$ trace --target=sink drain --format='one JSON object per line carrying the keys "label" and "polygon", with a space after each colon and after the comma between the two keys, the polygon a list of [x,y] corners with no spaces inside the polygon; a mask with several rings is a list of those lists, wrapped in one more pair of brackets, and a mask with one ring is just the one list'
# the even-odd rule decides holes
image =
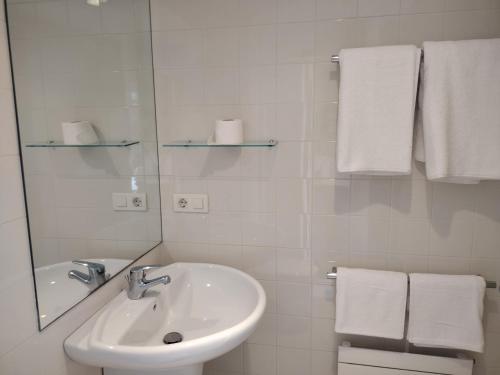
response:
{"label": "sink drain", "polygon": [[177,332],[171,332],[167,334],[166,334],[163,339],[163,342],[168,345],[168,344],[172,344],[181,342],[183,339],[183,337],[181,333]]}

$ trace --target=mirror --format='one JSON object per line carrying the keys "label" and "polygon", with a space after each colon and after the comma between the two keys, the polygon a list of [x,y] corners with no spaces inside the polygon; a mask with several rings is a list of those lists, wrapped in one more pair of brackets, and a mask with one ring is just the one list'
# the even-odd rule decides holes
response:
{"label": "mirror", "polygon": [[149,5],[149,0],[6,0],[6,6],[26,202],[38,307],[41,330],[131,263],[161,242],[161,220]]}

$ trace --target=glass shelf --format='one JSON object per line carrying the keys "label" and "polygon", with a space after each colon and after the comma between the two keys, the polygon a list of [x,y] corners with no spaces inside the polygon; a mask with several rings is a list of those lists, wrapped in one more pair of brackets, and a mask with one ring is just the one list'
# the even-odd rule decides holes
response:
{"label": "glass shelf", "polygon": [[138,141],[130,141],[124,140],[122,141],[118,141],[114,142],[110,141],[96,144],[66,144],[62,142],[58,141],[50,141],[46,142],[34,143],[25,144],[25,147],[29,147],[50,148],[52,147],[57,148],[92,148],[115,147],[126,147],[141,143]]}
{"label": "glass shelf", "polygon": [[274,140],[262,141],[246,141],[241,144],[217,144],[207,143],[207,141],[199,141],[187,140],[185,141],[175,141],[161,145],[164,147],[273,147],[277,145],[278,141]]}

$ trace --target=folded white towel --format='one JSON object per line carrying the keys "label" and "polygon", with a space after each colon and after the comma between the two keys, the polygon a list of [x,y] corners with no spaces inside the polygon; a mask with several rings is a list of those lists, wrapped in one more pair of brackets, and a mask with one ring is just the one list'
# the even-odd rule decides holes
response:
{"label": "folded white towel", "polygon": [[416,155],[419,160],[425,159],[427,177],[431,180],[459,183],[476,183],[484,179],[500,179],[500,71],[499,67],[500,55],[500,39],[436,42],[424,42],[425,58],[421,85],[422,95],[419,105],[419,114],[423,123],[423,131],[417,132],[417,144],[424,144],[425,155]]}
{"label": "folded white towel", "polygon": [[413,46],[387,46],[382,47],[347,49],[340,51],[340,77],[337,143],[337,169],[341,172],[372,175],[403,175],[411,173],[412,142],[416,96],[421,50]]}
{"label": "folded white towel", "polygon": [[478,276],[438,275],[428,274],[410,274],[410,291],[408,341],[418,346],[450,348],[461,349],[479,352],[483,351],[484,342],[482,322],[483,308],[483,300],[486,286],[484,279]]}
{"label": "folded white towel", "polygon": [[338,268],[336,286],[336,314],[335,331],[339,333],[352,334],[398,339],[402,339],[404,335],[404,328],[406,305],[408,279],[406,274],[397,272],[380,271],[360,269]]}

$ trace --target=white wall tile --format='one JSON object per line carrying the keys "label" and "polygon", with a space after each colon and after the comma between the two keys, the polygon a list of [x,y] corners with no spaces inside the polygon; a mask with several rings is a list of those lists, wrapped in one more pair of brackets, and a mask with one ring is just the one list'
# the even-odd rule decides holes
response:
{"label": "white wall tile", "polygon": [[444,4],[445,10],[449,11],[472,10],[482,9],[489,8],[490,4],[489,0],[444,0]]}
{"label": "white wall tile", "polygon": [[239,51],[240,53],[239,44],[239,29],[233,28],[224,28],[222,29],[211,29],[206,31],[204,43],[205,60],[206,66],[237,66],[239,63]]}
{"label": "white wall tile", "polygon": [[277,0],[278,8],[278,22],[295,22],[306,21],[314,19],[315,11],[315,1],[311,0]]}
{"label": "white wall tile", "polygon": [[322,139],[330,141],[336,141],[337,126],[337,122],[338,102],[315,102],[314,115],[313,133],[312,138],[317,141]]}
{"label": "white wall tile", "polygon": [[311,219],[310,215],[302,214],[292,214],[286,213],[282,214],[278,213],[277,218],[276,229],[277,233],[276,238],[276,243],[278,247],[289,248],[310,248],[311,238],[310,230],[311,226]]}
{"label": "white wall tile", "polygon": [[0,156],[7,155],[15,155],[18,153],[15,112],[12,91],[5,89],[0,89],[0,112],[2,115],[2,120],[0,123],[0,131],[2,135],[0,142]]}
{"label": "white wall tile", "polygon": [[350,198],[351,182],[347,180],[315,179],[313,182],[313,189],[312,193],[313,197],[312,210],[313,214],[321,214],[342,215],[349,214],[350,210]]}
{"label": "white wall tile", "polygon": [[209,362],[205,365],[207,370],[211,370],[230,371],[239,372],[243,371],[243,346],[239,346],[234,349],[230,351],[222,356],[215,359]]}
{"label": "white wall tile", "polygon": [[474,244],[472,252],[474,256],[478,257],[493,258],[500,259],[500,253],[498,250],[498,245],[500,242],[500,224],[498,221],[489,219],[476,220],[475,227]]}
{"label": "white wall tile", "polygon": [[311,320],[309,317],[287,316],[281,316],[278,321],[277,338],[277,344],[284,347],[308,349],[311,345]]}
{"label": "white wall tile", "polygon": [[312,215],[312,246],[313,250],[334,251],[340,252],[349,250],[349,219],[348,217]]}
{"label": "white wall tile", "polygon": [[358,0],[358,16],[363,17],[374,16],[391,15],[395,15],[399,13],[400,7],[400,0]]}
{"label": "white wall tile", "polygon": [[277,205],[276,208],[279,213],[306,213],[310,212],[311,202],[311,192],[310,181],[306,179],[280,178],[275,181],[276,193],[276,201]]}
{"label": "white wall tile", "polygon": [[490,37],[489,26],[489,12],[485,11],[472,11],[470,12],[455,12],[445,13],[443,17],[444,27],[444,38],[447,40],[476,39],[486,38]]}
{"label": "white wall tile", "polygon": [[287,249],[277,248],[276,267],[276,280],[306,283],[310,282],[311,278],[311,254],[310,250],[294,249]]}
{"label": "white wall tile", "polygon": [[312,351],[312,360],[311,375],[328,375],[335,374],[337,369],[337,360],[335,352],[321,351]]}
{"label": "white wall tile", "polygon": [[428,253],[429,245],[429,225],[427,220],[409,219],[402,219],[400,220],[396,219],[391,222],[391,241],[390,248],[391,252],[398,253],[425,255]]}
{"label": "white wall tile", "polygon": [[277,0],[240,0],[240,11],[241,21],[243,25],[249,25],[270,24],[276,21],[277,13]]}
{"label": "white wall tile", "polygon": [[308,373],[311,365],[311,352],[306,350],[286,348],[282,347],[278,347],[278,375],[299,375],[303,374]]}
{"label": "white wall tile", "polygon": [[271,103],[275,102],[276,92],[276,72],[274,66],[269,66],[258,66],[245,68],[241,69],[240,76],[240,102],[244,104]]}
{"label": "white wall tile", "polygon": [[309,140],[311,137],[313,122],[313,106],[311,102],[303,102],[293,103],[278,103],[276,106],[276,121],[274,134],[278,139],[286,141],[298,141]]}
{"label": "white wall tile", "polygon": [[334,330],[334,325],[335,323],[333,319],[319,319],[313,318],[311,322],[312,340],[311,346],[313,350],[320,350],[335,351],[339,343],[337,341],[337,335]]}
{"label": "white wall tile", "polygon": [[473,237],[473,221],[469,219],[463,219],[455,218],[450,220],[434,218],[431,221],[430,244],[430,253],[434,255],[443,256],[455,256],[468,257],[471,253]]}
{"label": "white wall tile", "polygon": [[2,183],[0,187],[0,223],[23,217],[25,216],[24,207],[24,201],[19,160],[17,156],[4,156],[0,158],[0,176],[2,176]]}
{"label": "white wall tile", "polygon": [[5,21],[0,21],[0,89],[7,89],[11,87],[11,77],[10,64],[8,50],[7,37],[6,33],[4,29],[5,25]]}
{"label": "white wall tile", "polygon": [[246,272],[258,279],[263,280],[274,280],[276,277],[276,251],[274,248],[270,247],[242,246],[243,260],[243,267]]}
{"label": "white wall tile", "polygon": [[402,15],[400,18],[401,22],[400,31],[400,42],[403,43],[413,44],[420,46],[425,41],[437,41],[443,39],[443,18],[442,14],[418,14],[414,15]]}
{"label": "white wall tile", "polygon": [[239,72],[235,69],[210,69],[205,70],[204,83],[205,81],[205,104],[233,104],[238,103],[239,81]]}
{"label": "white wall tile", "polygon": [[316,5],[316,19],[342,18],[355,17],[357,14],[358,0],[317,0]]}
{"label": "white wall tile", "polygon": [[366,216],[359,216],[357,217],[351,217],[350,222],[350,245],[352,251],[361,252],[383,252],[388,250],[389,246],[390,223],[388,219],[382,219]]}
{"label": "white wall tile", "polygon": [[272,214],[248,214],[242,217],[242,240],[244,245],[263,246],[274,246],[276,242],[276,215]]}
{"label": "white wall tile", "polygon": [[351,182],[351,195],[350,210],[353,215],[366,215],[386,218],[390,216],[391,212],[390,208],[391,204],[391,181],[387,180],[368,180],[356,179]]}
{"label": "white wall tile", "polygon": [[[261,26],[245,27],[239,29],[240,36],[239,47],[240,64],[247,66],[265,64],[274,64],[276,60],[276,27],[273,25],[265,25]],[[246,0],[241,0],[249,3],[252,1]]]}
{"label": "white wall tile", "polygon": [[392,200],[391,204],[393,209],[393,214],[398,217],[427,218],[431,216],[432,200],[432,185],[426,181],[420,180],[394,180],[392,183]]}
{"label": "white wall tile", "polygon": [[277,95],[276,100],[279,102],[304,102],[312,99],[313,85],[313,66],[310,64],[291,64],[289,65],[278,65],[277,70]]}
{"label": "white wall tile", "polygon": [[[157,32],[153,33],[153,39],[155,51],[158,51],[154,54],[155,62],[155,66],[160,68],[179,67],[194,67],[203,65],[204,49],[204,36],[201,30],[175,30],[166,32]],[[214,43],[215,36],[211,33],[206,35],[208,46],[210,42]],[[229,52],[231,46],[228,45]]]}
{"label": "white wall tile", "polygon": [[401,13],[406,14],[426,13],[439,12],[444,11],[444,6],[445,0],[401,0]]}
{"label": "white wall tile", "polygon": [[248,344],[249,343],[268,345],[276,345],[277,339],[277,316],[272,314],[264,314],[261,319],[257,327],[256,331],[252,334],[248,340]]}
{"label": "white wall tile", "polygon": [[306,317],[310,315],[311,309],[311,285],[309,284],[283,282],[279,282],[277,285],[277,312],[280,314],[294,315]]}
{"label": "white wall tile", "polygon": [[277,361],[276,347],[274,346],[261,345],[251,344],[247,344],[244,348],[244,359],[246,368],[246,372],[250,375],[276,375],[276,359]]}
{"label": "white wall tile", "polygon": [[278,63],[303,63],[312,62],[314,58],[314,22],[305,22],[303,23],[291,23],[279,25],[277,31],[277,55]]}
{"label": "white wall tile", "polygon": [[312,286],[312,317],[319,318],[334,319],[335,315],[335,290],[329,285],[318,285],[316,284]]}

